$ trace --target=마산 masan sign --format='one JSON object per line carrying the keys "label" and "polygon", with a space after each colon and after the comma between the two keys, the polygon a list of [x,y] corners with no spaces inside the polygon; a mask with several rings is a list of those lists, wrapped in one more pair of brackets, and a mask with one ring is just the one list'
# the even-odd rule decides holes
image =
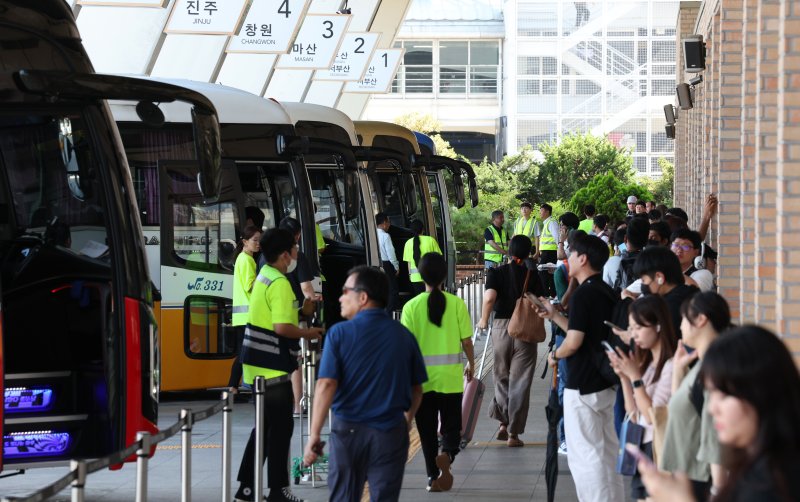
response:
{"label": "\ub9c8\uc0b0 masan sign", "polygon": [[331,14],[308,14],[305,18],[301,27],[288,53],[280,56],[275,68],[312,69],[322,69],[329,68],[333,61],[343,36],[351,19],[351,15]]}

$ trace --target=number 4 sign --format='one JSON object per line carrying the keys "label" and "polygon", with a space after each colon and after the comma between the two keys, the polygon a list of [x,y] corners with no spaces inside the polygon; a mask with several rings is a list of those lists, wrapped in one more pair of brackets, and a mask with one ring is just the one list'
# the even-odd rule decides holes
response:
{"label": "number 4 sign", "polygon": [[358,93],[383,93],[387,92],[395,75],[400,62],[404,53],[404,49],[379,49],[374,54],[364,76],[361,80],[354,82],[348,82],[343,92]]}
{"label": "number 4 sign", "polygon": [[232,38],[226,50],[229,53],[276,53],[285,54],[297,30],[300,20],[306,12],[308,0],[254,0],[237,36]]}
{"label": "number 4 sign", "polygon": [[328,70],[317,71],[315,79],[320,80],[355,81],[361,79],[366,70],[378,40],[379,33],[346,33],[336,55],[334,62]]}

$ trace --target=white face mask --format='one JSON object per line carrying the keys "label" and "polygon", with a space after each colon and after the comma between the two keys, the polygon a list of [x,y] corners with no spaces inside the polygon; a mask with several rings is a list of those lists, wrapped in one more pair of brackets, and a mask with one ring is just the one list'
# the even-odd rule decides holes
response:
{"label": "white face mask", "polygon": [[297,265],[297,260],[292,258],[287,268],[287,273],[291,273],[292,272],[296,269]]}

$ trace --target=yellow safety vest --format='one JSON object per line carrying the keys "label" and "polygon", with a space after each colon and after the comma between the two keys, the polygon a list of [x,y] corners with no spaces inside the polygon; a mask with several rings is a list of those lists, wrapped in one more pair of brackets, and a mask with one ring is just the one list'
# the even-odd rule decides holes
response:
{"label": "yellow safety vest", "polygon": [[472,326],[466,304],[458,297],[448,293],[444,293],[446,300],[445,312],[439,327],[429,321],[427,304],[430,293],[425,292],[408,301],[404,306],[401,317],[401,323],[412,332],[417,340],[425,362],[428,379],[423,385],[423,393],[432,391],[448,394],[463,393],[463,370],[461,341],[472,336]]}
{"label": "yellow safety vest", "polygon": [[[404,247],[403,260],[408,263],[410,282],[423,282],[422,278],[418,270],[417,264],[414,260],[413,256],[413,244],[414,238],[410,238],[406,243]],[[420,257],[421,257],[428,253],[433,252],[440,254],[442,253],[438,243],[432,236],[420,235]]]}
{"label": "yellow safety vest", "polygon": [[249,308],[250,295],[256,275],[256,263],[253,257],[245,252],[241,252],[237,258],[234,269],[233,299],[232,306],[232,326],[243,326],[247,324]]}
{"label": "yellow safety vest", "polygon": [[552,235],[549,228],[549,224],[552,218],[553,217],[548,217],[543,223],[543,228],[540,237],[540,251],[555,251],[558,249],[557,244],[556,237]]}
{"label": "yellow safety vest", "polygon": [[[507,246],[508,238],[505,229],[501,229],[501,233],[499,235],[494,225],[490,225],[487,227],[491,232],[495,243],[503,250],[507,250]],[[499,253],[486,241],[484,249],[484,260],[499,263],[503,260],[503,255]]]}
{"label": "yellow safety vest", "polygon": [[535,226],[535,218],[529,218],[527,222],[523,222],[523,218],[520,217],[516,222],[514,226],[514,235],[524,235],[530,238],[533,234]]}

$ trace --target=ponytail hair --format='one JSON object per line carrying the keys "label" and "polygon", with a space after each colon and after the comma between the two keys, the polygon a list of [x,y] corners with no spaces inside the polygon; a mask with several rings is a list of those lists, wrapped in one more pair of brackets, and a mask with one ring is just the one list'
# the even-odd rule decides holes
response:
{"label": "ponytail hair", "polygon": [[418,266],[420,275],[425,283],[432,288],[427,301],[428,313],[428,318],[430,322],[441,328],[442,319],[446,308],[446,298],[441,289],[441,285],[445,280],[447,276],[447,266],[444,257],[440,254],[433,252],[424,254],[421,259]]}
{"label": "ponytail hair", "polygon": [[421,255],[421,245],[420,236],[423,232],[424,228],[423,222],[415,218],[410,224],[410,230],[414,233],[413,244],[413,257],[414,261],[419,267]]}
{"label": "ponytail hair", "polygon": [[242,251],[243,253],[244,241],[251,239],[256,233],[260,233],[262,231],[254,225],[247,225],[243,230],[242,234],[236,246],[234,256],[234,263],[238,256]]}

